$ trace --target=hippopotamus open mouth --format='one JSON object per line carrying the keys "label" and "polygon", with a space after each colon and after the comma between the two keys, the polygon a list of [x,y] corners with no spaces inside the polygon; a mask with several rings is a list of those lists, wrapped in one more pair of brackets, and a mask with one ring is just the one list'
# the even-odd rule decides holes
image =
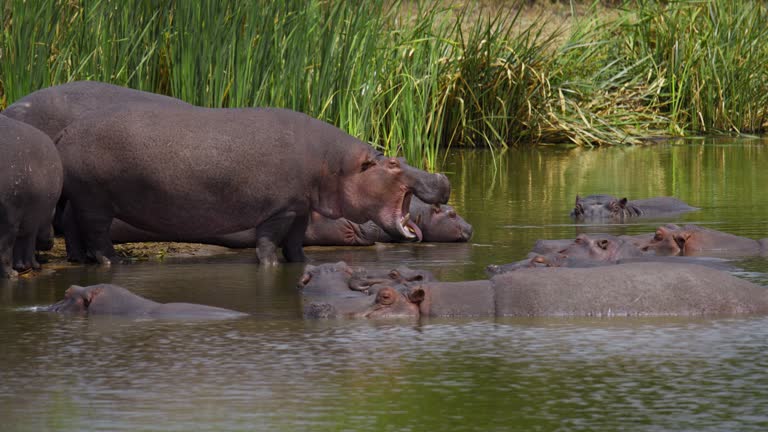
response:
{"label": "hippopotamus open mouth", "polygon": [[410,211],[410,205],[413,194],[407,187],[402,187],[404,190],[399,207],[395,213],[394,218],[398,221],[397,226],[398,231],[405,239],[415,241],[421,241],[423,237],[422,231],[411,218]]}

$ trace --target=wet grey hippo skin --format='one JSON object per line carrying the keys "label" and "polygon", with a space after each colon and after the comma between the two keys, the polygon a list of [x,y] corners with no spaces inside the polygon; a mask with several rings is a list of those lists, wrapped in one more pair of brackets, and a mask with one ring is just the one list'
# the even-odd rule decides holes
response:
{"label": "wet grey hippo skin", "polygon": [[671,224],[658,227],[653,237],[641,246],[645,250],[660,255],[704,256],[723,257],[733,257],[763,255],[768,255],[768,239],[755,240],[695,225],[680,226]]}
{"label": "wet grey hippo skin", "polygon": [[[312,211],[304,240],[304,246],[320,245],[325,246],[370,246],[376,242],[392,242],[392,238],[373,222],[358,224],[345,218],[331,219]],[[410,209],[410,218],[413,222],[417,237],[423,242],[467,242],[472,234],[472,226],[459,216],[451,206],[427,204],[414,196],[411,200]],[[166,236],[137,229],[116,218],[111,224],[110,237],[114,243],[157,241],[169,241],[170,239]],[[206,238],[187,238],[188,242],[213,244],[233,248],[251,248],[256,246],[256,229],[241,232]]]}
{"label": "wet grey hippo skin", "polygon": [[631,201],[626,198],[619,198],[609,195],[601,195],[590,195],[583,198],[577,195],[575,205],[570,215],[578,221],[599,222],[622,222],[627,219],[639,217],[665,217],[687,212],[698,210],[698,208],[689,205],[673,197],[658,197]]}
{"label": "wet grey hippo skin", "polygon": [[316,276],[305,288],[316,290],[320,287],[335,285],[335,295],[323,297],[320,293],[304,294],[304,316],[314,318],[441,317],[495,316],[524,317],[565,316],[689,316],[747,314],[768,314],[768,289],[735,277],[727,273],[696,265],[652,262],[623,264],[597,268],[531,268],[496,276],[489,280],[445,283],[429,282],[381,285],[374,295],[366,296],[362,293],[349,290],[345,297],[341,288],[348,279],[342,271],[332,274],[337,285]]}
{"label": "wet grey hippo skin", "polygon": [[62,188],[62,166],[54,144],[44,133],[28,125],[0,115],[0,277],[14,277],[18,271],[24,271],[41,267],[34,257],[35,249],[50,249],[52,245],[51,223],[54,208]]}
{"label": "wet grey hippo skin", "polygon": [[174,319],[217,319],[236,318],[246,316],[246,314],[227,309],[203,305],[186,303],[171,303],[161,304],[137,295],[122,287],[110,284],[100,284],[85,287],[73,285],[65,291],[65,298],[45,309],[50,312],[73,313],[86,313],[90,315],[109,315],[131,317],[140,317]]}
{"label": "wet grey hippo skin", "polygon": [[221,236],[254,229],[259,259],[264,264],[276,264],[278,246],[288,261],[304,261],[302,245],[310,214],[313,210],[329,218],[345,217],[360,224],[372,220],[393,237],[410,238],[415,236],[409,228],[412,222],[405,219],[413,193],[427,203],[445,203],[449,197],[450,185],[446,177],[413,168],[395,158],[387,158],[368,145],[329,124],[297,112],[280,109],[211,109],[192,107],[150,109],[146,106],[137,110],[128,109],[91,116],[71,123],[59,136],[57,145],[65,170],[64,195],[71,203],[71,214],[64,223],[69,258],[76,261],[88,259],[106,264],[114,253],[109,231],[113,218],[118,218],[139,229],[163,234],[173,241]]}
{"label": "wet grey hippo skin", "polygon": [[585,234],[581,234],[573,241],[564,240],[538,241],[533,251],[524,260],[504,265],[490,265],[486,267],[487,274],[491,275],[503,273],[524,268],[547,267],[590,267],[613,264],[617,264],[623,260],[629,260],[648,254],[636,244],[636,238],[632,237],[601,234],[593,236]]}
{"label": "wet grey hippo skin", "polygon": [[645,234],[634,236],[614,236],[603,234],[588,235],[584,234],[579,235],[576,240],[539,240],[526,258],[520,261],[502,265],[490,265],[485,269],[489,275],[499,274],[524,268],[539,267],[587,267],[621,263],[645,261],[670,261],[671,256],[688,260],[678,259],[674,262],[689,262],[722,269],[734,269],[721,259],[768,254],[768,239],[754,240],[694,225],[679,226],[672,224],[659,226],[654,234]]}

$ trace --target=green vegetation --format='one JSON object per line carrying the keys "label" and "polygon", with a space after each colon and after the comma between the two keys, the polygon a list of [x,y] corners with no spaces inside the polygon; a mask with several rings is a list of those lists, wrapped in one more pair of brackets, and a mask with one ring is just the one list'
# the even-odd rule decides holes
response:
{"label": "green vegetation", "polygon": [[513,145],[546,144],[605,145],[637,142],[644,137],[718,133],[763,133],[768,124],[768,13],[765,2],[728,0],[656,2],[635,0],[620,10],[589,6],[571,17],[572,26],[552,31],[545,15],[528,21],[521,19],[520,8],[497,7],[490,13],[468,6],[453,8],[442,2],[283,0],[276,1],[72,0],[5,0],[0,8],[0,109],[36,89],[68,81],[85,79],[105,81],[178,97],[194,104],[213,107],[276,106],[298,110],[330,122],[392,154],[403,154],[413,163],[434,167],[439,151],[451,146],[487,146],[495,150]]}

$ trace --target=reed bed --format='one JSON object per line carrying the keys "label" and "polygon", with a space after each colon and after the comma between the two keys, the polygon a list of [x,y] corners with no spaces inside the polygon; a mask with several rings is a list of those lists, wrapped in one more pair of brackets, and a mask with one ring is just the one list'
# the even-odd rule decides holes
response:
{"label": "reed bed", "polygon": [[36,89],[73,80],[99,80],[178,97],[194,104],[211,107],[277,106],[298,110],[330,122],[392,154],[403,154],[411,163],[433,168],[441,152],[451,146],[486,146],[493,149],[545,143],[587,146],[640,143],[646,137],[711,133],[763,133],[768,125],[766,114],[768,107],[768,13],[764,2],[724,0],[663,2],[632,1],[606,15],[600,5],[583,6],[569,28],[551,30],[546,16],[520,19],[524,6],[494,9],[492,13],[479,13],[471,3],[458,8],[442,2],[287,0],[266,1],[82,0],[5,0],[0,7],[0,109]]}

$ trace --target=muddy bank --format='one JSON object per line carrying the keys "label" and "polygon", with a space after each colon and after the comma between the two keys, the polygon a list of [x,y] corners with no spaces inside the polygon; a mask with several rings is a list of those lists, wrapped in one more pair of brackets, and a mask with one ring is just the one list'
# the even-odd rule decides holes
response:
{"label": "muddy bank", "polygon": [[[150,260],[161,261],[167,258],[178,258],[201,257],[237,253],[232,249],[219,246],[196,243],[151,242],[143,243],[128,243],[115,245],[115,250],[119,259],[136,260]],[[38,258],[41,263],[52,264],[67,264],[65,240],[61,238],[55,238],[53,247],[50,251],[38,252]]]}

